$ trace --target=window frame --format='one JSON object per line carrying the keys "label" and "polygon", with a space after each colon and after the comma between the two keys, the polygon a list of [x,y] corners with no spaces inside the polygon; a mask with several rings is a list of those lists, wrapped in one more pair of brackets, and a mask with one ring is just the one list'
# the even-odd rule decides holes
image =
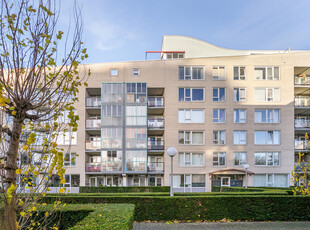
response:
{"label": "window frame", "polygon": [[[281,165],[281,152],[279,151],[269,151],[265,152],[261,151],[260,152],[256,151],[255,153],[254,151],[254,164],[255,166],[264,167],[280,167]],[[263,165],[256,164],[256,154],[265,154],[265,164]],[[276,166],[275,163],[275,154],[278,154],[278,163]],[[270,154],[272,154],[272,161],[268,161],[268,154],[272,153]],[[270,162],[272,162],[272,164],[267,164]]]}
{"label": "window frame", "polygon": [[[233,101],[236,102],[243,102],[247,101],[247,91],[245,87],[240,88],[240,87],[236,88],[233,88]],[[244,95],[245,95],[244,99],[241,100],[241,96],[240,95],[241,95],[240,91],[243,90],[244,90]],[[238,96],[234,97],[236,96],[234,95],[239,95],[239,98],[236,97]],[[235,94],[235,90],[237,90],[237,94]]]}
{"label": "window frame", "polygon": [[118,76],[118,69],[116,68],[112,68],[114,69],[110,69],[110,76]]}
{"label": "window frame", "polygon": [[[247,145],[247,131],[245,130],[233,130],[233,143],[234,145]],[[241,140],[240,136],[241,138],[240,132],[245,132],[245,140]],[[238,143],[235,143],[235,133],[237,133],[238,131]],[[245,141],[245,143],[243,144],[241,142],[241,141]]]}
{"label": "window frame", "polygon": [[[243,151],[239,152],[234,152],[233,158],[234,166],[238,166],[243,167],[243,165],[247,164],[248,159],[247,158],[247,153],[246,151]],[[240,158],[240,154],[245,154],[245,162],[241,161]],[[239,164],[235,164],[236,162],[236,158],[237,154],[239,156],[239,160],[238,158]],[[243,164],[240,163],[243,162]]]}
{"label": "window frame", "polygon": [[[238,124],[246,124],[247,122],[247,109],[234,109],[233,123]],[[246,122],[240,122],[241,121],[240,116],[240,111],[244,111],[245,113],[245,118],[244,121]],[[238,117],[239,122],[234,122],[236,121],[235,113],[236,115],[235,111],[238,110],[239,119]]]}
{"label": "window frame", "polygon": [[[215,102],[226,102],[226,88],[224,87],[213,87],[212,90],[212,101]],[[224,100],[220,100],[221,96],[220,93],[222,88],[223,90],[224,88]],[[217,98],[214,94],[214,90],[217,90]],[[217,99],[217,100],[214,99],[218,98]]]}
{"label": "window frame", "polygon": [[[199,87],[195,88],[196,87],[192,88],[184,88],[186,87],[182,88],[183,87],[179,88],[179,96],[178,101],[181,102],[204,102],[205,100],[205,88],[197,88]],[[193,100],[193,90],[196,89],[202,89],[203,91],[203,99],[201,100]],[[180,89],[183,89],[183,99],[184,99],[183,101],[181,100],[180,99]],[[188,96],[190,97],[186,96],[186,90],[190,89],[188,90],[190,90],[190,96]],[[190,98],[189,99],[191,100],[186,100],[186,99]]]}
{"label": "window frame", "polygon": [[[234,66],[233,69],[233,80],[241,80],[241,81],[246,80],[246,66]],[[242,68],[244,68],[244,79],[241,79],[240,70]],[[235,77],[235,68],[238,68],[238,75],[237,79]]]}
{"label": "window frame", "polygon": [[[282,122],[280,120],[281,116],[281,109],[275,109],[271,108],[273,109],[256,108],[258,109],[254,109],[254,123],[261,124],[278,124]],[[266,122],[257,122],[255,118],[256,118],[255,113],[256,115],[256,111],[259,111],[260,109],[260,111],[265,110],[266,115],[265,120],[266,118]],[[275,111],[276,110],[278,110],[279,117],[278,118],[279,122],[269,122],[267,121],[271,120],[268,116],[271,109],[273,116],[272,120],[273,120],[274,121],[275,119],[275,115],[274,117]]]}
{"label": "window frame", "polygon": [[[222,124],[226,123],[226,109],[218,108],[214,108],[212,111],[212,123],[218,124]],[[224,110],[224,120],[223,122],[215,122],[214,119],[215,119],[214,116],[214,111],[217,110],[218,110],[218,117],[216,119],[219,121],[220,121],[220,110]]]}
{"label": "window frame", "polygon": [[[212,166],[215,167],[225,167],[226,165],[226,152],[213,152],[212,157]],[[224,154],[224,165],[220,165],[220,154]],[[215,161],[214,160],[214,154],[217,154],[217,161]],[[216,162],[217,162],[218,165],[215,165]]]}
{"label": "window frame", "polygon": [[[255,87],[254,90],[254,101],[257,102],[280,102],[281,100],[281,88],[279,87]],[[265,99],[264,101],[256,100],[256,96],[255,94],[257,89],[264,89],[265,91]],[[279,91],[279,100],[275,100],[275,89],[278,89]],[[268,91],[271,90],[272,90],[272,100],[269,100]]]}
{"label": "window frame", "polygon": [[[195,145],[199,146],[201,145],[205,145],[205,131],[197,130],[192,130],[194,131],[188,130],[179,130],[178,133],[178,144],[181,145],[192,145],[196,146]],[[202,133],[203,137],[203,143],[201,144],[194,144],[192,143],[193,139],[192,141],[193,137],[192,139],[193,132],[198,132]],[[180,143],[180,132],[183,132],[183,139],[184,143]],[[188,132],[190,133],[189,138],[188,140],[186,138],[186,133]],[[189,144],[186,144],[186,140],[187,141],[191,141],[190,142]]]}
{"label": "window frame", "polygon": [[[280,73],[280,66],[254,66],[254,80],[261,81],[277,81],[281,80]],[[265,75],[266,79],[257,79],[255,73],[256,68],[263,69],[264,67],[265,71]],[[272,68],[270,69],[272,69],[272,79],[268,79],[268,69]],[[274,69],[277,68],[278,68],[278,72],[279,74],[278,79],[275,79],[275,73]]]}
{"label": "window frame", "polygon": [[[198,81],[205,80],[205,66],[197,65],[198,66],[192,65],[194,66],[183,65],[185,66],[178,66],[178,80],[183,81],[191,81],[189,80]],[[202,74],[203,78],[201,79],[194,79],[193,76],[194,75],[193,72],[193,68],[201,68],[202,70]],[[185,79],[180,79],[180,68],[183,68],[184,76],[183,74],[184,78]],[[186,68],[190,68],[190,75],[186,75]],[[186,76],[190,76],[190,79],[186,79]]]}
{"label": "window frame", "polygon": [[[178,123],[181,124],[185,124],[189,123],[196,124],[201,124],[205,123],[205,109],[178,109]],[[192,122],[193,114],[192,116],[193,112],[194,111],[202,111],[203,117],[202,116],[203,120],[202,122]],[[182,112],[183,110],[184,115],[182,119],[182,120],[187,121],[191,121],[189,122],[180,122],[180,112]],[[185,119],[187,118],[186,113],[189,112],[190,119]]]}
{"label": "window frame", "polygon": [[[64,159],[63,163],[64,167],[76,167],[76,163],[77,155],[75,152],[68,152],[70,153],[65,153],[64,155]],[[65,161],[66,155],[68,154],[69,156],[69,161]],[[72,155],[75,155],[73,158]],[[70,165],[65,165],[68,164]]]}
{"label": "window frame", "polygon": [[[225,81],[226,79],[226,66],[218,65],[214,65],[216,66],[212,66],[212,80],[217,81]],[[224,68],[224,74],[223,78],[220,78],[220,68]],[[213,76],[213,73],[214,69],[217,69],[217,74],[218,74],[217,76]]]}
{"label": "window frame", "polygon": [[[213,130],[213,135],[212,137],[213,141],[213,145],[223,145],[221,146],[226,145],[226,130]],[[224,132],[224,143],[222,144],[220,142],[221,132]],[[216,140],[214,137],[215,132],[216,134],[217,132],[217,137],[220,139]],[[217,142],[219,143],[215,143],[215,141]]]}
{"label": "window frame", "polygon": [[[133,68],[132,71],[132,76],[136,77],[139,76],[140,76],[140,68]],[[137,71],[137,74],[135,74],[135,71]]]}
{"label": "window frame", "polygon": [[[205,165],[205,153],[203,152],[179,152],[178,155],[178,166],[181,167],[204,167]],[[193,154],[202,154],[202,156],[203,160],[202,165],[193,165]],[[179,157],[183,157],[184,159],[184,165],[179,164],[181,163],[179,159],[181,158]],[[186,161],[186,154],[190,154],[190,160],[188,161]],[[190,164],[191,165],[186,165],[185,162],[189,162]],[[182,155],[184,156],[179,156]]]}
{"label": "window frame", "polygon": [[[281,145],[281,131],[279,130],[255,130],[254,133],[254,144],[257,145]],[[265,135],[265,144],[257,144],[256,141],[256,132],[263,132],[267,133]],[[273,137],[272,142],[273,142],[272,144],[268,144],[268,136],[269,132],[273,132],[272,136],[273,134]],[[278,132],[279,140],[278,139],[279,143],[278,144],[274,144],[275,140],[274,142],[275,139],[273,138],[275,137],[274,132]]]}

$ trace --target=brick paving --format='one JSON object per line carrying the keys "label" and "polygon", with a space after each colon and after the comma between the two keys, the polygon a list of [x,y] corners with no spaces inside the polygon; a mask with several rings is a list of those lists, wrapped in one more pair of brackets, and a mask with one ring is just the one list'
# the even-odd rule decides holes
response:
{"label": "brick paving", "polygon": [[171,223],[160,222],[158,223],[134,223],[133,230],[192,230],[190,229],[199,230],[205,229],[210,230],[237,230],[241,229],[252,230],[310,230],[310,222],[242,222],[220,223]]}

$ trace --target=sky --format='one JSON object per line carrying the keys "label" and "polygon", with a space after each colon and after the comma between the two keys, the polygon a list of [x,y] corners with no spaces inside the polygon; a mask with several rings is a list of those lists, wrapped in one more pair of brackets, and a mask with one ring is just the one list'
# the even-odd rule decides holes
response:
{"label": "sky", "polygon": [[[88,51],[89,58],[83,63],[94,63],[145,60],[145,51],[160,50],[163,35],[182,35],[197,38],[218,46],[233,49],[267,50],[306,49],[310,50],[310,17],[307,12],[310,7],[310,0],[76,0],[81,7],[83,23],[83,41]],[[72,12],[74,0],[61,1],[59,23],[59,28],[67,28],[70,20],[72,21]]]}

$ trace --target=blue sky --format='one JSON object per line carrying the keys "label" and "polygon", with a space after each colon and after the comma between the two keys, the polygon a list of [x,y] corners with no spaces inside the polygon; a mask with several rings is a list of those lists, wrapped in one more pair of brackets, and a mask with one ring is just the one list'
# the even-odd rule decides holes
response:
{"label": "blue sky", "polygon": [[[146,50],[161,50],[162,35],[183,35],[197,38],[222,47],[234,49],[277,49],[284,50],[288,48],[295,49],[310,49],[310,17],[307,12],[310,7],[310,0],[189,0],[76,0],[82,7],[82,15],[84,23],[84,41],[88,50],[89,58],[86,63],[114,62],[123,61],[144,60]],[[59,21],[59,26],[64,27],[68,24],[70,8],[72,9],[73,0],[61,1],[61,15]]]}

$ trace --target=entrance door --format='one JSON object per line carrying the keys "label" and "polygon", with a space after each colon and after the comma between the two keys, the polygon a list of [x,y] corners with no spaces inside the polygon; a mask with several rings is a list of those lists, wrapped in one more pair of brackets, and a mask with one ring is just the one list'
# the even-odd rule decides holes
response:
{"label": "entrance door", "polygon": [[90,186],[95,186],[96,188],[97,184],[97,177],[90,177],[89,181],[90,179]]}
{"label": "entrance door", "polygon": [[98,186],[104,186],[104,177],[98,177],[97,180]]}
{"label": "entrance door", "polygon": [[155,186],[162,186],[162,178],[160,177],[156,177],[155,180]]}
{"label": "entrance door", "polygon": [[230,187],[230,177],[222,177],[221,180],[221,186],[225,186]]}

